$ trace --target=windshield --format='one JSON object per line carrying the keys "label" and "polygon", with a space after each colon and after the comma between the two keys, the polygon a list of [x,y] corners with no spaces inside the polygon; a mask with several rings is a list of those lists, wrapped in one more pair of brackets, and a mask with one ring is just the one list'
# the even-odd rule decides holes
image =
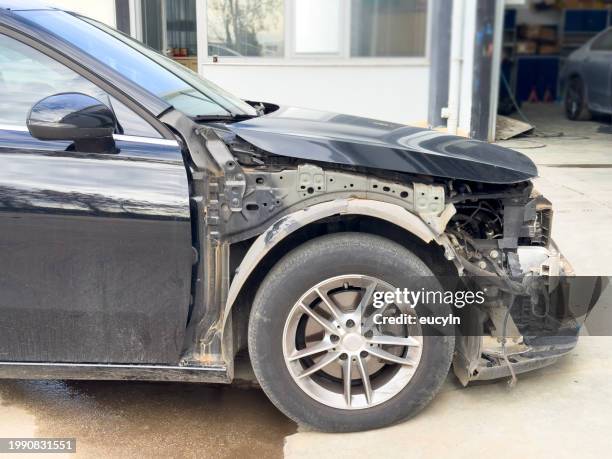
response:
{"label": "windshield", "polygon": [[112,68],[143,88],[163,99],[188,116],[193,117],[257,116],[256,110],[245,102],[223,90],[213,83],[201,77],[196,73],[125,35],[96,21],[80,17],[62,11],[34,10],[15,12],[18,14],[82,50]]}

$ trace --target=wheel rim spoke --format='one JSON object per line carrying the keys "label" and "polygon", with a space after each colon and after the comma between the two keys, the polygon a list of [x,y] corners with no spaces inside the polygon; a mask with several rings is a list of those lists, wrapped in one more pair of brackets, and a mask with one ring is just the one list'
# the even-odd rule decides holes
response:
{"label": "wheel rim spoke", "polygon": [[351,392],[352,388],[352,362],[350,358],[344,360],[342,368],[343,380],[344,392],[344,396],[346,403],[349,407],[352,405],[352,396]]}
{"label": "wheel rim spoke", "polygon": [[385,345],[408,346],[416,347],[420,347],[420,342],[416,338],[412,337],[399,337],[387,335],[376,335],[369,339],[369,342],[373,344]]}
{"label": "wheel rim spoke", "polygon": [[306,357],[314,355],[334,348],[334,343],[326,341],[322,341],[318,343],[295,352],[295,353],[288,357],[288,360],[291,361],[297,360]]}
{"label": "wheel rim spoke", "polygon": [[368,405],[371,405],[372,401],[372,389],[370,379],[365,362],[363,358],[359,357],[357,363],[360,375],[362,380],[363,388],[366,399]]}
{"label": "wheel rim spoke", "polygon": [[377,282],[372,282],[367,286],[363,295],[356,309],[355,313],[358,317],[360,321],[363,316],[365,310],[370,303],[373,295],[378,284]]}
{"label": "wheel rim spoke", "polygon": [[333,334],[337,332],[336,327],[330,322],[326,319],[321,316],[312,309],[300,302],[300,306],[302,310],[320,325],[329,332]]}
{"label": "wheel rim spoke", "polygon": [[380,348],[371,348],[367,351],[374,356],[386,361],[401,365],[414,366],[417,364],[413,360],[406,358],[397,356]]}
{"label": "wheel rim spoke", "polygon": [[321,299],[334,318],[338,323],[342,323],[342,313],[340,310],[330,297],[324,292],[319,289],[315,289],[316,292]]}
{"label": "wheel rim spoke", "polygon": [[378,284],[377,282],[373,282],[367,286],[358,306],[357,306],[355,314],[358,316],[360,326],[360,330],[362,333],[366,331],[374,328],[374,314],[382,314],[387,305],[386,303],[382,309],[378,309],[368,316],[364,317],[367,306],[371,303],[372,298]]}
{"label": "wheel rim spoke", "polygon": [[[374,324],[371,310],[375,291],[391,291],[395,288],[386,282],[367,275],[352,274],[332,277],[313,286],[303,294],[295,304],[286,320],[283,336],[283,350],[284,358],[293,379],[304,392],[319,402],[338,409],[353,410],[365,409],[387,401],[401,391],[414,375],[421,359],[423,344],[419,336],[420,327],[391,331]],[[402,311],[398,307],[384,308],[390,304],[385,304],[383,308],[376,308],[375,313],[385,312],[385,316],[397,314]],[[379,374],[387,365],[394,365],[393,371]],[[399,347],[403,350],[402,357],[397,356]]]}
{"label": "wheel rim spoke", "polygon": [[331,363],[339,357],[339,353],[333,352],[325,355],[316,363],[312,366],[308,368],[297,377],[300,379],[313,374],[322,369]]}

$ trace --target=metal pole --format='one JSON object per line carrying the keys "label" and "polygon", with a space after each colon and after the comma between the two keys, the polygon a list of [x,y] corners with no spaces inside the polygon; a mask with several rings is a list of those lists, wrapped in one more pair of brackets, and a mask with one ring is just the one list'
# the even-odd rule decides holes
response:
{"label": "metal pole", "polygon": [[470,137],[479,140],[488,140],[489,134],[489,125],[492,114],[491,109],[493,62],[494,34],[497,0],[477,0],[476,23],[474,42],[474,69],[472,85],[472,100]]}
{"label": "metal pole", "polygon": [[464,8],[465,4],[464,0],[453,0],[451,43],[450,70],[448,97],[448,104],[444,114],[448,118],[447,125],[447,129],[450,134],[456,134],[459,121],[459,104],[462,78],[463,56],[463,50],[465,10]]}
{"label": "metal pole", "polygon": [[503,41],[504,15],[504,0],[496,0],[496,6],[494,27],[493,52],[491,78],[490,107],[489,117],[488,142],[495,142],[497,113],[498,107],[501,64]]}
{"label": "metal pole", "polygon": [[428,123],[430,127],[435,127],[445,125],[445,120],[442,116],[442,109],[447,106],[449,94],[450,53],[451,43],[451,26],[453,11],[453,3],[446,0],[433,0],[430,9],[432,17],[429,21],[431,25],[429,35],[430,74],[429,77],[429,94]]}

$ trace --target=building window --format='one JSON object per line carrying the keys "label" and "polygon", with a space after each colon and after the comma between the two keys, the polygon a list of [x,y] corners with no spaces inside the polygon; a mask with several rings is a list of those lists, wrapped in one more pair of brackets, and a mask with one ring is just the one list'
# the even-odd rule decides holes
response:
{"label": "building window", "polygon": [[118,30],[130,36],[131,31],[130,22],[130,0],[115,0],[116,25]]}
{"label": "building window", "polygon": [[284,0],[208,0],[207,5],[208,55],[229,56],[280,57],[284,56]]}
{"label": "building window", "polygon": [[351,57],[416,57],[425,55],[426,45],[427,15],[427,2],[423,0],[351,0]]}
{"label": "building window", "polygon": [[171,57],[197,56],[197,46],[196,7],[195,0],[141,0],[142,18],[142,41],[149,46]]}
{"label": "building window", "polygon": [[295,54],[339,55],[341,51],[341,41],[342,29],[341,25],[342,9],[340,0],[295,0],[295,5],[293,12],[293,20],[295,36]]}
{"label": "building window", "polygon": [[164,34],[165,26],[163,16],[163,4],[162,0],[142,0],[141,4],[142,12],[142,38],[143,42],[152,48],[160,52],[164,52]]}
{"label": "building window", "polygon": [[[349,59],[425,57],[427,48],[428,0],[203,0],[206,19],[206,56],[235,59],[243,57],[256,58],[286,58],[291,59],[326,58]],[[162,0],[142,0],[153,2]]]}
{"label": "building window", "polygon": [[196,9],[195,0],[166,0],[165,11],[166,19],[167,37],[166,50],[174,56],[197,56]]}

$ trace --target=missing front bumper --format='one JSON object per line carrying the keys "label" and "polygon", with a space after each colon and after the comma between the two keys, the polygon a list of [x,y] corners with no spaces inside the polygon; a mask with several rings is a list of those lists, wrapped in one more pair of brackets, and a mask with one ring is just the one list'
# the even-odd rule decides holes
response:
{"label": "missing front bumper", "polygon": [[[574,277],[572,268],[552,243],[550,248],[534,247],[519,248],[518,252],[523,273],[528,273],[529,277],[523,284],[526,290],[521,293],[504,291],[494,288],[489,303],[479,314],[470,314],[462,329],[462,336],[458,336],[453,366],[455,374],[464,385],[476,380],[489,380],[513,376],[550,365],[569,352],[576,346],[581,327],[599,298],[605,285],[605,279],[598,277]],[[482,287],[492,280],[489,278],[473,278]]]}

